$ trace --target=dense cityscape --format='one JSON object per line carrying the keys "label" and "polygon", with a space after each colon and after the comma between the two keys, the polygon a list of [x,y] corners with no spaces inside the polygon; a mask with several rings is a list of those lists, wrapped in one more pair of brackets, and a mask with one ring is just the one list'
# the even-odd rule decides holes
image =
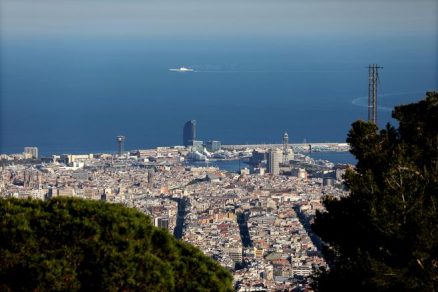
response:
{"label": "dense cityscape", "polygon": [[[102,200],[135,208],[148,215],[154,226],[166,229],[177,237],[198,247],[206,254],[233,272],[235,290],[240,291],[257,291],[308,288],[310,275],[320,267],[328,267],[321,253],[321,243],[309,228],[316,210],[322,210],[321,198],[326,195],[338,197],[347,195],[342,183],[342,176],[348,165],[313,159],[307,155],[313,150],[311,145],[288,144],[288,133],[283,134],[282,144],[268,145],[221,145],[220,141],[205,142],[196,139],[196,121],[192,120],[186,123],[183,130],[183,146],[161,147],[155,149],[124,151],[126,137],[116,136],[117,153],[53,155],[49,157],[39,157],[37,147],[25,147],[22,154],[1,154],[0,193],[2,197],[29,198],[44,200],[55,197],[73,197],[91,200]],[[191,163],[200,160],[205,162],[219,160],[238,161],[242,166],[238,172],[230,172],[213,166],[197,166]],[[316,151],[347,151],[349,145],[332,143],[327,145],[315,144]]]}
{"label": "dense cityscape", "polygon": [[281,292],[384,291],[438,291],[438,1],[282,1],[202,1],[0,0],[0,291],[272,291]]}

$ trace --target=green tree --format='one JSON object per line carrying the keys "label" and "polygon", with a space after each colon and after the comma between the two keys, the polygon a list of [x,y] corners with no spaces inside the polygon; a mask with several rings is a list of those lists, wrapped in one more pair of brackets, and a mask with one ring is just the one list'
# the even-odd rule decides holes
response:
{"label": "green tree", "polygon": [[230,291],[232,284],[231,274],[211,259],[202,254],[197,248],[176,239],[165,230],[153,227],[148,217],[134,209],[125,208],[120,205],[91,201],[64,198],[45,201],[6,199],[0,199],[0,291],[62,290],[103,291],[128,290],[157,291]]}
{"label": "green tree", "polygon": [[392,116],[399,121],[398,130],[389,124],[379,132],[375,124],[360,121],[355,122],[350,130],[347,141],[351,147],[351,153],[355,155],[358,161],[355,169],[348,170],[345,177],[350,192],[349,196],[339,199],[327,196],[324,200],[326,211],[316,213],[313,230],[328,244],[332,267],[327,271],[321,271],[316,275],[315,288],[320,291],[403,291],[407,290],[426,291],[438,291],[438,281],[438,96],[437,92],[429,92],[424,100],[417,103],[396,107]]}

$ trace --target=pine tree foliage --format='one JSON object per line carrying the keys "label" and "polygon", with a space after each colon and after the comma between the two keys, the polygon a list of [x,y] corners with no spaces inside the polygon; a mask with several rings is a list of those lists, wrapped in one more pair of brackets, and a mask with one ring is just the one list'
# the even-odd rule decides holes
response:
{"label": "pine tree foliage", "polygon": [[428,92],[425,99],[417,103],[396,107],[392,116],[400,122],[397,129],[390,125],[378,132],[376,125],[366,122],[358,121],[353,124],[347,140],[358,162],[356,168],[348,170],[345,177],[350,193],[348,197],[337,199],[330,197],[324,199],[325,211],[316,213],[313,229],[329,247],[332,259],[331,268],[327,271],[320,271],[316,277],[315,288],[320,291],[406,291],[438,291],[438,103],[438,92]]}
{"label": "pine tree foliage", "polygon": [[211,259],[202,254],[197,248],[176,239],[165,230],[152,227],[149,217],[133,209],[125,208],[120,205],[84,200],[63,198],[46,201],[7,199],[0,199],[0,291],[46,291],[53,290],[76,291],[119,291],[123,290],[150,291],[231,291],[232,279],[231,274]]}

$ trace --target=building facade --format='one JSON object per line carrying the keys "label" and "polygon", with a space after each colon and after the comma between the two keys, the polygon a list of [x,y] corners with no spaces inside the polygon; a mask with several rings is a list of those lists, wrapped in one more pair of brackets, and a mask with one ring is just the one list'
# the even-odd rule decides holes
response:
{"label": "building facade", "polygon": [[277,149],[272,149],[274,150],[270,150],[267,156],[267,172],[273,175],[279,175],[280,173],[280,167],[279,165],[282,161],[282,151],[281,151]]}
{"label": "building facade", "polygon": [[221,148],[221,142],[219,141],[207,141],[206,146],[207,150],[211,152],[215,152],[220,150]]}
{"label": "building facade", "polygon": [[38,159],[38,148],[36,147],[24,147],[24,154],[29,156],[29,158]]}
{"label": "building facade", "polygon": [[197,152],[203,153],[204,148],[204,144],[203,141],[197,140],[192,140],[189,144],[189,146],[192,146],[192,151],[199,151]]}
{"label": "building facade", "polygon": [[183,145],[187,147],[188,146],[192,146],[192,141],[196,140],[196,120],[190,120],[185,123],[183,129]]}

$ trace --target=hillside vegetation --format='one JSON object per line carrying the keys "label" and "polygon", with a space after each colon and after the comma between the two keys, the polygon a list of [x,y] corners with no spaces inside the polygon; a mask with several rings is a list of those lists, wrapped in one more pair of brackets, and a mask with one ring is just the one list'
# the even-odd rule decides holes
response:
{"label": "hillside vegetation", "polygon": [[0,291],[63,290],[104,291],[127,290],[159,291],[231,291],[232,275],[211,259],[202,254],[197,248],[176,239],[166,231],[152,226],[148,217],[136,210],[109,203],[67,198],[59,198],[46,201],[6,199],[0,199]]}

